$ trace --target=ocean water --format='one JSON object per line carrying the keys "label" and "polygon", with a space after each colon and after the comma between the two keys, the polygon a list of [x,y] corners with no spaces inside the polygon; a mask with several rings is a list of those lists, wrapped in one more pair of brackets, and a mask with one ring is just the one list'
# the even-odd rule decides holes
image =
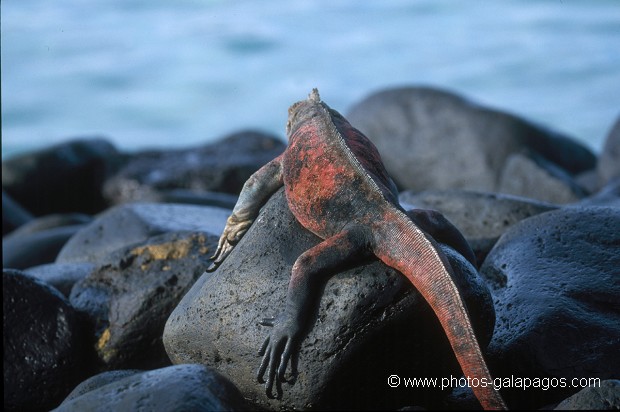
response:
{"label": "ocean water", "polygon": [[620,0],[467,0],[384,0],[375,2],[354,0],[227,0],[53,0],[9,0],[1,2],[2,136],[2,158],[77,136],[105,136],[124,150],[177,147],[207,142],[246,127],[283,135],[288,105],[305,97],[312,87],[318,87],[324,100],[342,113],[373,91],[401,85],[427,85],[451,90],[483,104],[512,112],[575,137],[597,152],[620,111]]}

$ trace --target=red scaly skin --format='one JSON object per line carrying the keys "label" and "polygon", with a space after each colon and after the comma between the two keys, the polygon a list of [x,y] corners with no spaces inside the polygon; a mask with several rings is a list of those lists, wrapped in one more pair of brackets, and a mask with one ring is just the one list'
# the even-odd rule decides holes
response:
{"label": "red scaly skin", "polygon": [[[256,217],[261,207],[277,189],[284,185],[289,208],[300,224],[324,240],[300,256],[294,264],[288,290],[285,310],[279,317],[262,320],[262,325],[274,327],[258,353],[264,357],[257,373],[260,381],[266,376],[267,396],[273,396],[274,384],[279,397],[289,361],[295,354],[304,333],[309,327],[310,315],[320,300],[321,285],[344,265],[359,262],[373,255],[405,275],[428,302],[440,321],[464,374],[472,378],[492,380],[473,330],[469,316],[461,295],[452,278],[452,268],[430,233],[443,242],[447,241],[474,264],[473,254],[458,231],[439,215],[422,212],[406,214],[398,203],[396,190],[384,167],[377,149],[363,134],[349,124],[347,120],[320,100],[315,88],[307,100],[296,103],[290,108],[287,130],[289,145],[285,152],[259,170],[246,182],[218,245],[210,271],[215,270],[245,233]],[[500,395],[491,386],[472,388],[484,409],[507,409]]]}

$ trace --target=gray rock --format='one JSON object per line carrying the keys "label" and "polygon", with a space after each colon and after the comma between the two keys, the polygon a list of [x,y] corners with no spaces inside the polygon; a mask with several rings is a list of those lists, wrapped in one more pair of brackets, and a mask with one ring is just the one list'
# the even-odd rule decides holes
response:
{"label": "gray rock", "polygon": [[119,379],[89,391],[65,401],[54,411],[58,412],[83,411],[104,412],[115,411],[149,411],[158,412],[187,411],[198,412],[247,410],[248,408],[238,390],[227,380],[216,372],[202,365],[178,365],[146,372],[132,373],[124,377],[120,374]]}
{"label": "gray rock", "polygon": [[575,176],[574,180],[576,184],[584,190],[586,194],[592,194],[596,192],[600,189],[600,178],[596,169],[592,169],[581,173]]}
{"label": "gray rock", "polygon": [[25,209],[13,199],[2,189],[2,232],[3,236],[13,231],[33,219],[33,215]]}
{"label": "gray rock", "polygon": [[23,269],[43,264],[54,262],[61,250],[71,237],[84,227],[84,225],[74,225],[70,226],[58,227],[22,235],[16,231],[4,237],[2,242],[3,262],[3,267],[8,268]]}
{"label": "gray rock", "polygon": [[557,206],[547,203],[510,195],[460,190],[442,190],[414,193],[410,191],[402,192],[399,197],[401,203],[418,208],[436,210],[440,212],[461,231],[475,253],[478,263],[481,264],[488,253],[501,235],[518,222],[529,217],[548,211],[556,209]]}
{"label": "gray rock", "polygon": [[73,213],[71,214],[55,214],[33,219],[18,228],[3,238],[3,267],[19,269],[23,269],[42,264],[53,262],[62,248],[69,239],[88,222],[93,221],[89,215]]}
{"label": "gray rock", "polygon": [[619,116],[609,133],[604,144],[597,166],[597,170],[601,179],[602,185],[615,178],[620,177],[620,116]]}
{"label": "gray rock", "polygon": [[86,337],[83,333],[85,328],[77,313],[56,289],[18,271],[4,269],[3,274],[3,339],[4,411],[48,410],[58,405],[74,386],[90,373],[90,350]]}
{"label": "gray rock", "polygon": [[144,371],[137,369],[127,369],[125,370],[115,370],[103,372],[93,376],[78,384],[64,400],[61,405],[66,404],[75,399],[89,392],[96,390],[109,384],[124,379],[124,378],[144,372]]}
{"label": "gray rock", "polygon": [[123,161],[122,157],[110,143],[102,139],[76,139],[40,150],[13,157],[2,161],[2,186],[5,191],[26,209],[37,216],[60,213],[80,212],[90,214],[96,213],[107,207],[102,195],[103,182]]}
{"label": "gray rock", "polygon": [[[620,309],[618,298],[620,294],[620,230],[620,209],[596,207],[587,208],[567,207],[562,209],[538,215],[522,221],[502,236],[481,267],[481,274],[494,282],[493,293],[497,315],[494,335],[489,349],[499,377],[562,378],[615,378],[620,370]],[[521,388],[503,390],[503,395],[513,407],[535,408],[556,402],[572,394],[577,389],[552,387],[547,390],[540,389],[525,397]]]}
{"label": "gray rock", "polygon": [[29,235],[34,233],[56,228],[61,227],[79,225],[83,225],[92,222],[93,218],[91,216],[79,213],[69,213],[65,214],[52,214],[36,218],[23,225],[11,233],[11,235]]}
{"label": "gray rock", "polygon": [[232,210],[237,202],[238,196],[225,193],[205,191],[206,192],[196,192],[184,189],[174,189],[172,190],[159,192],[156,198],[157,201],[167,203],[193,204],[198,205],[212,206],[224,208]]}
{"label": "gray rock", "polygon": [[51,263],[28,268],[23,272],[46,283],[58,289],[65,297],[69,297],[71,290],[75,283],[84,278],[94,271],[96,266],[91,263]]}
{"label": "gray rock", "polygon": [[96,351],[105,369],[126,368],[150,368],[170,365],[161,340],[165,322],[182,297],[209,265],[209,259],[217,245],[218,237],[203,232],[174,232],[152,237],[139,245],[130,246],[113,253],[94,271],[76,284],[71,291],[70,300],[74,307],[88,314],[95,326]]}
{"label": "gray rock", "polygon": [[161,196],[159,192],[175,189],[188,189],[196,192],[215,191],[238,195],[246,180],[259,168],[280,154],[286,146],[283,140],[271,135],[253,131],[242,131],[226,137],[217,142],[198,147],[179,150],[151,151],[135,154],[124,168],[105,183],[104,195],[112,205],[133,201],[154,201]]}
{"label": "gray rock", "polygon": [[579,392],[558,404],[556,410],[620,410],[620,380],[608,380],[600,382],[600,386],[595,386],[584,388]]}
{"label": "gray rock", "polygon": [[509,156],[502,171],[497,189],[498,192],[535,199],[542,201],[559,204],[563,204],[576,202],[585,197],[586,193],[574,180],[570,175],[559,168],[539,157],[522,153],[514,153]]}
{"label": "gray rock", "polygon": [[81,230],[63,247],[58,256],[56,262],[60,263],[81,262],[89,262],[96,263],[100,261],[110,253],[124,247],[142,242],[151,237],[163,233],[181,231],[200,231],[219,235],[223,229],[230,211],[225,209],[215,207],[166,204],[143,204],[138,203],[117,206],[100,215],[96,220]]}
{"label": "gray rock", "polygon": [[432,189],[464,189],[494,191],[506,159],[513,153],[528,149],[573,174],[594,168],[596,159],[588,149],[574,140],[528,122],[515,116],[478,105],[449,92],[423,87],[402,87],[375,93],[353,107],[346,118],[374,142],[382,156],[388,171],[401,188],[417,191]]}
{"label": "gray rock", "polygon": [[[360,266],[339,273],[327,282],[313,326],[301,344],[297,378],[293,384],[287,383],[282,386],[282,400],[269,399],[255,377],[260,363],[257,352],[270,330],[258,324],[261,319],[279,314],[283,309],[292,266],[299,255],[319,242],[318,238],[300,226],[289,211],[283,191],[279,190],[266,204],[255,222],[230,255],[215,272],[203,275],[186,295],[168,319],[164,332],[164,344],[172,363],[199,363],[214,367],[237,385],[246,398],[262,407],[273,409],[385,408],[402,406],[414,397],[428,402],[438,391],[389,388],[385,381],[392,373],[404,376],[446,376],[460,372],[440,324],[429,306],[402,275],[378,261],[360,262]],[[490,338],[493,310],[486,287],[471,264],[446,245],[443,249],[457,273],[455,279],[463,292],[482,345]]]}
{"label": "gray rock", "polygon": [[618,177],[609,181],[601,190],[577,203],[576,206],[603,206],[620,208],[620,177]]}

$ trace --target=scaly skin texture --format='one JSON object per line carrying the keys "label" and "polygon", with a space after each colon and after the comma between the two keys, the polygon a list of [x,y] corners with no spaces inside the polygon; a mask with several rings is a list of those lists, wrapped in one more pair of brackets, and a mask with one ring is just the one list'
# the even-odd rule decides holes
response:
{"label": "scaly skin texture", "polygon": [[[285,152],[255,173],[246,183],[223,233],[209,271],[215,270],[249,228],[262,206],[277,189],[284,185],[289,207],[299,223],[324,241],[302,254],[294,264],[288,290],[285,310],[280,316],[263,320],[260,324],[273,327],[258,354],[263,357],[258,373],[259,382],[266,376],[266,390],[269,397],[273,396],[274,384],[279,397],[288,363],[297,353],[300,342],[310,325],[311,315],[319,302],[321,286],[342,267],[360,262],[373,255],[405,275],[429,303],[442,325],[464,374],[472,378],[492,380],[473,330],[469,316],[461,295],[452,278],[452,268],[438,247],[435,238],[454,247],[473,263],[476,259],[458,230],[437,213],[422,211],[405,212],[398,203],[396,188],[387,173],[375,146],[343,117],[320,100],[315,88],[307,100],[296,103],[290,108],[287,129],[289,145]],[[478,386],[474,392],[484,409],[507,409],[500,394],[491,387]]]}

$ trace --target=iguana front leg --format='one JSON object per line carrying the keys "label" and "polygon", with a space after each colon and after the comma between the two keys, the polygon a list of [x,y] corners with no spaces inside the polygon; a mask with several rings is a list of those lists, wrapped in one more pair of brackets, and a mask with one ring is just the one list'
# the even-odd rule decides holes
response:
{"label": "iguana front leg", "polygon": [[212,272],[220,265],[247,231],[259,213],[260,209],[272,195],[276,191],[283,185],[282,164],[282,154],[265,165],[251,176],[245,183],[240,194],[232,213],[227,220],[226,226],[220,238],[216,252],[210,259],[213,261],[207,272]]}

